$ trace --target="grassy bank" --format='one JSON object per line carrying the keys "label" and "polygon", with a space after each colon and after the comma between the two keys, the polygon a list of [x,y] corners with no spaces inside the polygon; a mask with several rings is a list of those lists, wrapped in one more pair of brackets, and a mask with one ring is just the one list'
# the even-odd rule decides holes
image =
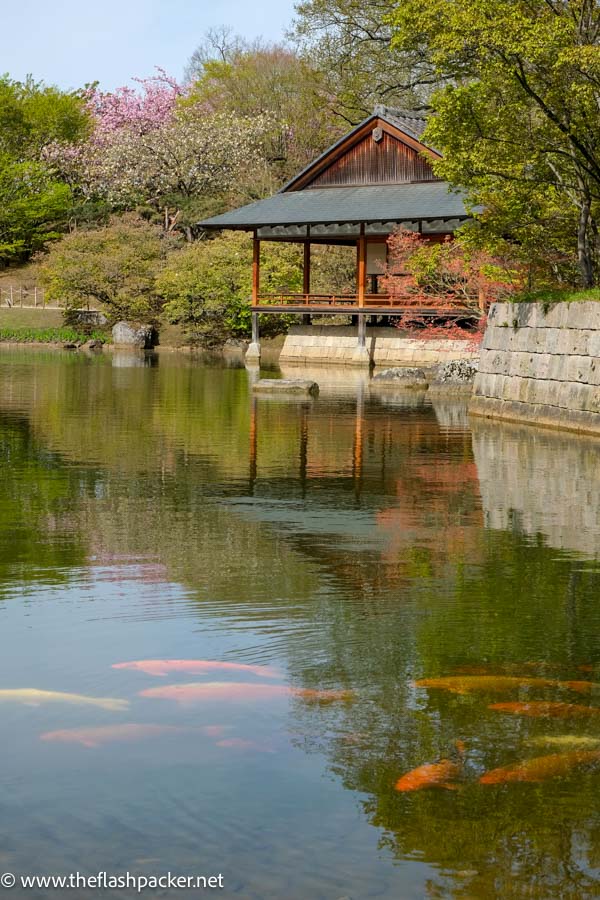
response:
{"label": "grassy bank", "polygon": [[563,302],[600,301],[600,289],[594,289],[584,290],[570,288],[572,289],[553,290],[549,289],[524,293],[513,298],[514,302],[538,302],[548,304]]}
{"label": "grassy bank", "polygon": [[82,343],[96,339],[107,341],[107,336],[106,332],[95,330],[89,334],[85,334],[72,328],[66,327],[33,328],[29,327],[0,327],[0,342],[21,343]]}
{"label": "grassy bank", "polygon": [[109,334],[101,329],[95,329],[91,335],[64,325],[62,312],[58,310],[8,308],[0,308],[0,342],[23,343],[81,343],[91,339],[109,340]]}

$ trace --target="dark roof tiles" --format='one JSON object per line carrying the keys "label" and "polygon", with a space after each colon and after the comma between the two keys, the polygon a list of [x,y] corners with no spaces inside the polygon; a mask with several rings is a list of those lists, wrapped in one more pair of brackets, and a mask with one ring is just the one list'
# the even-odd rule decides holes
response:
{"label": "dark roof tiles", "polygon": [[463,203],[464,194],[450,189],[446,182],[426,182],[371,186],[326,188],[278,193],[271,197],[205,220],[199,224],[207,228],[233,228],[249,230],[256,227],[271,225],[322,224],[335,223],[418,220],[444,218],[466,218],[468,214]]}

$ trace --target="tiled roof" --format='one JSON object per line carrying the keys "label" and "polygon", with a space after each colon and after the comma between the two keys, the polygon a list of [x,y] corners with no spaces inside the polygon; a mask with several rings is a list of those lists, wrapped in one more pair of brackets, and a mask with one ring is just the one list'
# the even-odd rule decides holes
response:
{"label": "tiled roof", "polygon": [[269,225],[285,225],[391,221],[463,218],[468,218],[461,193],[450,189],[447,183],[439,181],[369,186],[325,188],[278,193],[271,197],[205,220],[199,224],[207,228],[251,229]]}

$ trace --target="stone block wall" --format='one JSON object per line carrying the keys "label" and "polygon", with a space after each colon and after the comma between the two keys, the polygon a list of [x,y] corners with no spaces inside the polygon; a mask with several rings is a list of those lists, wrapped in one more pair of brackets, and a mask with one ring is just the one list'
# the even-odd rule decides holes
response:
{"label": "stone block wall", "polygon": [[[366,345],[372,365],[383,367],[394,366],[426,366],[454,359],[476,359],[480,353],[469,342],[460,340],[435,339],[425,340],[403,337],[401,331],[392,327],[367,327],[366,332]],[[308,325],[304,326],[292,326],[285,340],[280,357],[281,362],[314,362],[352,365],[356,363],[355,355],[358,339],[356,326],[330,326]]]}
{"label": "stone block wall", "polygon": [[600,302],[557,303],[547,309],[541,303],[497,303],[492,306],[480,355],[479,371],[475,380],[473,397],[469,408],[470,414],[519,421],[527,421],[540,425],[590,433],[600,433]]}

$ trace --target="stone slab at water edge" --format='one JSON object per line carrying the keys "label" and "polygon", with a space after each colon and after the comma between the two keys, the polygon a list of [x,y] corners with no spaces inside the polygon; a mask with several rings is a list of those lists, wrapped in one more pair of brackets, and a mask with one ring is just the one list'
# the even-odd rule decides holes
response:
{"label": "stone slab at water edge", "polygon": [[539,425],[600,435],[600,301],[557,303],[549,307],[541,303],[498,303],[492,305],[481,351],[479,367],[469,412],[474,415],[528,422]]}
{"label": "stone slab at water edge", "polygon": [[319,386],[315,381],[306,380],[267,379],[261,379],[252,385],[252,388],[255,393],[272,394],[288,394],[318,396],[319,391]]}
{"label": "stone slab at water edge", "polygon": [[[376,366],[388,367],[396,365],[429,366],[457,359],[477,359],[479,352],[471,340],[456,340],[444,338],[430,339],[403,336],[403,332],[394,327],[367,327],[366,332],[367,361]],[[291,326],[280,355],[280,361],[309,363],[322,362],[352,366],[365,359],[357,360],[357,326],[313,325]]]}
{"label": "stone slab at water edge", "polygon": [[422,390],[426,390],[429,386],[425,371],[419,368],[403,367],[394,367],[396,368],[385,369],[374,376],[371,383],[371,387],[378,387],[385,388],[387,387]]}

